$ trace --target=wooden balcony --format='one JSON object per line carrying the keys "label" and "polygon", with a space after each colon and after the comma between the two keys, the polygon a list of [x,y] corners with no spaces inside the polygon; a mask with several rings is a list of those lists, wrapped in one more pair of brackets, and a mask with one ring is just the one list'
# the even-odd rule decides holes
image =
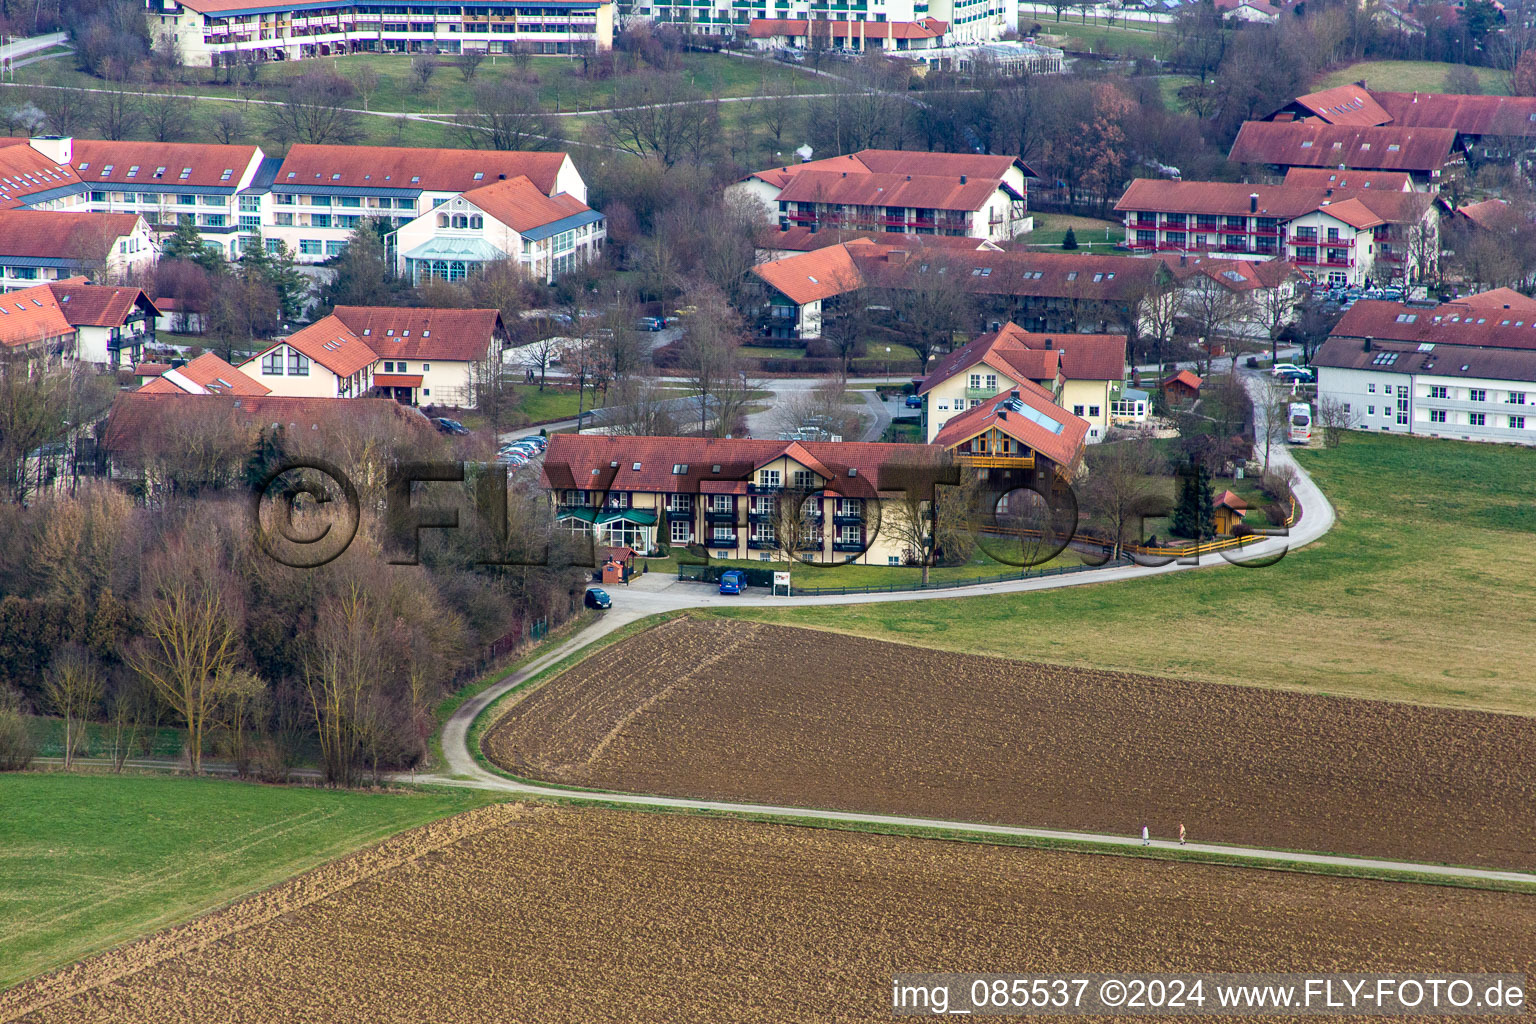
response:
{"label": "wooden balcony", "polygon": [[1035,459],[1033,453],[1027,455],[1015,456],[984,454],[976,454],[957,452],[957,456],[963,464],[972,468],[1033,469],[1035,465]]}

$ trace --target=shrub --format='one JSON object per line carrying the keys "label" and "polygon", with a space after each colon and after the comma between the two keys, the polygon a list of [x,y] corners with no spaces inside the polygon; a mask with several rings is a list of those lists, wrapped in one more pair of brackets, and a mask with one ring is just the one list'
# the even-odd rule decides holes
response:
{"label": "shrub", "polygon": [[21,711],[19,694],[12,692],[0,692],[0,771],[19,771],[28,768],[37,751],[37,744],[28,719]]}

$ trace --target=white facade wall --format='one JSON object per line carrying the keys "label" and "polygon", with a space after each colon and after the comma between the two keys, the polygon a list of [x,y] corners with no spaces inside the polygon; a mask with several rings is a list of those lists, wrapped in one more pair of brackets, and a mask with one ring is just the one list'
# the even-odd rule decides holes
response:
{"label": "white facade wall", "polygon": [[[498,55],[526,47],[536,54],[579,54],[612,49],[613,5],[610,0],[595,0],[591,6],[550,14],[535,4],[486,4],[468,8],[456,6],[413,7],[408,15],[405,7],[361,7],[348,3],[306,10],[270,10],[246,14],[206,15],[171,0],[145,0],[151,32],[160,40],[174,41],[188,66],[209,66],[229,57],[257,61],[293,60],[360,52],[457,54],[471,49]],[[467,9],[494,13],[460,13]]]}
{"label": "white facade wall", "polygon": [[1319,400],[1333,400],[1348,404],[1352,429],[1387,431],[1462,440],[1536,444],[1536,381],[1528,382],[1382,372],[1377,369],[1363,370],[1319,367]]}
{"label": "white facade wall", "polygon": [[[313,360],[308,360],[308,373],[299,375],[288,374],[292,350],[286,345],[280,344],[241,364],[237,368],[270,389],[273,395],[281,397],[361,397],[372,385],[374,366],[367,367],[345,379]],[[270,353],[280,354],[283,373],[279,374],[264,372],[262,358]]]}

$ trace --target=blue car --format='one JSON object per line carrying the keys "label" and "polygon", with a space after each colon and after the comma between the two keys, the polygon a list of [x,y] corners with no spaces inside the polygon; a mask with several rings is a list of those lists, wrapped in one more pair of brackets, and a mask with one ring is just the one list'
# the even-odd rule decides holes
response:
{"label": "blue car", "polygon": [[909,395],[905,397],[904,404],[906,408],[911,408],[918,409],[922,408],[923,402],[922,398],[917,395]]}
{"label": "blue car", "polygon": [[744,573],[739,570],[728,570],[722,573],[719,585],[719,593],[732,595],[741,593],[745,583]]}

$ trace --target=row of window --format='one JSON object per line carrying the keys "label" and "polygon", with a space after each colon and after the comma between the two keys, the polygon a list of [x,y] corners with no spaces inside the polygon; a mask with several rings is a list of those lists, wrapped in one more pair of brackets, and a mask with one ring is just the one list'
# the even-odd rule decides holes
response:
{"label": "row of window", "polygon": [[[1467,412],[1466,424],[1470,426],[1488,426],[1488,414],[1481,412]],[[1429,422],[1444,424],[1456,422],[1450,418],[1447,410],[1429,410],[1428,418]],[[1509,429],[1526,429],[1526,423],[1527,417],[1523,415],[1507,415],[1505,419],[1505,426]],[[1497,426],[1496,421],[1493,425]]]}
{"label": "row of window", "polygon": [[[409,373],[409,365],[408,361],[389,361],[387,360],[383,362],[383,373]],[[421,369],[423,373],[431,372],[431,364],[428,362],[422,364]]]}
{"label": "row of window", "polygon": [[[283,354],[285,349],[280,347],[262,356],[261,373],[268,376],[281,376],[285,375]],[[309,376],[310,359],[293,349],[287,349],[288,356],[286,373],[290,376]]]}

